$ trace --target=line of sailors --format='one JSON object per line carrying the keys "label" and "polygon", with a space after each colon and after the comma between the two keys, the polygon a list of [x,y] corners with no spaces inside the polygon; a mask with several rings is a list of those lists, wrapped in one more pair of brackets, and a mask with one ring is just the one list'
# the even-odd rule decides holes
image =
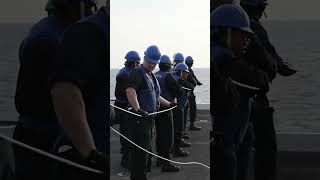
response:
{"label": "line of sailors", "polygon": [[296,73],[277,53],[274,47],[269,40],[267,32],[260,21],[267,5],[267,0],[242,0],[239,2],[227,0],[212,1],[210,23],[211,31],[210,40],[211,64],[210,79],[213,85],[211,92],[211,105],[210,109],[213,117],[213,132],[212,136],[214,140],[211,148],[212,178],[215,179],[234,180],[239,179],[244,180],[248,179],[267,180],[272,180],[277,179],[277,148],[276,135],[273,120],[273,115],[274,109],[270,104],[267,95],[269,89],[269,85],[276,76],[277,73],[283,76],[290,76]]}
{"label": "line of sailors", "polygon": [[[132,116],[123,111],[115,109],[115,123],[120,123],[120,132],[127,137],[146,149],[151,150],[151,142],[156,142],[156,148],[157,154],[165,158],[170,159],[170,152],[176,157],[188,157],[190,153],[182,148],[191,147],[191,144],[185,140],[190,138],[186,130],[188,111],[190,107],[190,123],[189,130],[199,130],[202,128],[195,124],[196,116],[196,108],[195,96],[193,92],[195,87],[202,84],[196,77],[192,71],[193,59],[191,56],[185,57],[180,53],[176,53],[173,57],[173,64],[169,56],[161,54],[157,46],[151,46],[144,52],[144,62],[140,65],[140,57],[137,51],[131,51],[126,54],[125,59],[125,67],[120,70],[116,77],[116,83],[115,94],[116,98],[115,105],[125,109],[132,108],[132,111],[143,116],[143,118]],[[122,158],[121,159],[121,167],[127,171],[131,170],[131,179],[147,179],[146,172],[151,171],[151,156],[136,148],[124,139],[120,137]],[[181,168],[167,161],[157,159],[156,166],[161,166],[162,172],[177,172]],[[172,111],[168,111],[154,116],[149,116],[148,113],[164,110],[177,105]],[[152,72],[155,68],[158,63],[160,70],[153,74]],[[156,131],[152,131],[154,126]],[[171,68],[174,64],[174,69]],[[157,132],[155,137],[154,132]]]}

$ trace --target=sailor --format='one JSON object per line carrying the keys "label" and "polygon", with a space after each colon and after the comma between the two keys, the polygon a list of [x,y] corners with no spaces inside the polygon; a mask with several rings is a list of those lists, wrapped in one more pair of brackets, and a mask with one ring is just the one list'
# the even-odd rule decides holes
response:
{"label": "sailor", "polygon": [[[190,108],[189,112],[190,122],[189,130],[200,130],[201,128],[202,127],[198,126],[195,124],[197,111],[196,101],[196,97],[193,91],[190,91],[189,96],[189,102]],[[188,81],[194,85],[195,87],[197,86],[201,86],[202,84],[197,78],[194,73],[192,68],[193,64],[193,59],[191,56],[187,56],[185,60],[185,63],[188,67],[189,72],[190,72],[188,77]]]}
{"label": "sailor", "polygon": [[[173,118],[172,111],[167,111],[169,112],[162,113],[156,116],[155,124],[156,126],[156,147],[158,155],[163,157],[170,160],[170,153],[173,147],[173,141],[174,137],[173,136],[174,132],[173,123]],[[172,62],[169,56],[165,55],[160,56],[159,71],[155,73],[155,75],[159,83],[161,91],[161,96],[168,101],[172,102],[178,97],[182,90],[173,77],[171,73],[172,66]],[[180,170],[180,167],[170,163],[170,162],[159,159],[157,161],[157,166],[161,166],[162,172],[175,172]],[[164,110],[166,108],[160,107],[160,110]]]}
{"label": "sailor", "polygon": [[[56,64],[52,69],[52,73],[50,79],[51,94],[56,114],[62,131],[61,135],[64,137],[57,146],[58,154],[65,158],[85,165],[103,172],[103,174],[99,174],[82,170],[65,164],[58,164],[55,175],[55,179],[104,179],[109,176],[109,163],[108,159],[109,153],[109,130],[110,122],[108,121],[109,115],[109,88],[108,84],[110,76],[108,72],[109,66],[110,49],[109,45],[110,39],[110,20],[109,9],[105,7],[101,7],[98,12],[72,25],[64,34]],[[70,148],[65,148],[67,144]],[[109,5],[109,0],[106,4]]]}
{"label": "sailor", "polygon": [[184,59],[185,61],[183,54],[179,53],[175,53],[173,57],[173,62],[174,68],[177,64],[181,63],[184,63]]}
{"label": "sailor", "polygon": [[[125,56],[125,67],[121,69],[118,73],[116,77],[116,81],[115,94],[116,100],[114,105],[121,108],[126,109],[129,105],[126,94],[126,90],[128,83],[129,76],[130,72],[140,64],[140,57],[137,51],[129,51]],[[120,128],[120,133],[127,137],[129,137],[129,132],[130,128],[127,123],[128,119],[127,113],[117,109],[115,109],[116,121],[120,123],[119,130]],[[122,154],[121,163],[121,167],[125,170],[123,171],[127,172],[129,168],[129,153],[130,143],[124,139],[125,138],[120,137],[121,150],[120,150]]]}
{"label": "sailor", "polygon": [[213,69],[210,74],[211,82],[214,84],[211,96],[211,113],[213,117],[213,134],[215,143],[211,150],[212,156],[212,164],[215,168],[212,172],[212,177],[215,179],[234,180],[239,179],[248,179],[250,171],[250,165],[252,158],[252,148],[253,144],[252,127],[250,120],[251,98],[260,93],[265,93],[268,89],[268,85],[269,79],[265,72],[257,68],[253,68],[245,61],[241,57],[250,43],[250,38],[253,33],[250,27],[249,17],[240,6],[232,5],[221,5],[212,12],[210,17],[211,35],[210,39],[212,46],[210,47],[211,55],[211,66]]}
{"label": "sailor", "polygon": [[189,73],[187,65],[183,63],[180,63],[175,66],[173,73],[172,73],[174,78],[182,89],[183,89],[182,93],[177,97],[178,107],[173,110],[174,124],[174,146],[173,155],[177,157],[185,157],[189,155],[189,152],[182,149],[184,147],[191,147],[191,143],[187,142],[182,138],[185,134],[185,110],[187,106],[188,102],[188,93],[194,89],[194,88],[193,84],[189,83],[187,80]]}
{"label": "sailor", "polygon": [[[276,179],[277,159],[277,148],[276,135],[273,120],[273,115],[274,109],[270,105],[270,103],[266,94],[260,94],[259,96],[255,97],[252,109],[252,117],[254,126],[255,142],[255,171],[256,179],[267,180]],[[277,73],[284,77],[293,75],[297,71],[288,66],[288,63],[283,58],[279,56],[269,39],[267,32],[260,21],[268,4],[267,0],[241,0],[241,5],[248,14],[251,22],[251,28],[256,35],[257,40],[267,52],[268,56],[258,51],[259,45],[258,43],[253,43],[249,46],[245,56],[246,59],[251,62],[255,62],[259,67],[267,67],[262,60],[269,56],[274,66],[273,69],[269,69],[263,68],[266,73],[271,74],[270,79],[270,83],[275,78]]]}
{"label": "sailor", "polygon": [[[13,137],[17,140],[45,151],[49,152],[58,134],[58,124],[50,95],[50,89],[48,85],[48,75],[52,66],[55,62],[56,53],[63,33],[68,26],[83,17],[92,14],[92,8],[97,5],[91,0],[48,0],[46,7],[49,16],[41,20],[32,27],[29,32],[20,45],[19,55],[20,65],[15,95],[15,106],[19,116],[18,124],[15,129]],[[52,161],[47,158],[20,147],[14,145],[15,165],[15,171],[17,180],[24,179],[47,179],[50,165]]]}
{"label": "sailor", "polygon": [[[167,108],[173,107],[177,104],[166,100],[160,96],[160,87],[158,82],[155,76],[152,71],[154,70],[156,66],[159,62],[161,54],[158,47],[154,45],[148,47],[144,53],[144,60],[142,65],[135,69],[130,73],[128,82],[128,86],[126,90],[128,100],[133,112],[141,116],[139,117],[132,115],[129,116],[130,121],[129,121],[131,129],[131,137],[133,141],[138,145],[147,150],[151,150],[151,143],[154,120],[154,115],[149,115],[149,113],[157,112],[161,106]],[[147,166],[148,157],[149,155],[145,152],[141,150],[136,147],[132,147],[130,155],[131,159],[130,160],[131,166],[130,171],[131,173],[130,178],[133,180],[147,180],[146,171],[148,171]]]}

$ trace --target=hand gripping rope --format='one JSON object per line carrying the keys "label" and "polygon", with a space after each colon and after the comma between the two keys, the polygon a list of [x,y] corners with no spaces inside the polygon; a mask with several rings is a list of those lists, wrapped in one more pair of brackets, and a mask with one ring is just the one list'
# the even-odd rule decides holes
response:
{"label": "hand gripping rope", "polygon": [[[151,152],[143,148],[136,144],[125,136],[120,133],[114,129],[110,126],[111,131],[112,130],[119,135],[125,139],[138,148],[146,152],[147,153],[152,155],[156,157],[173,163],[183,165],[194,165],[192,164],[203,166],[206,168],[210,169],[210,166],[208,166],[202,163],[196,162],[179,162],[168,159],[165,158]],[[116,106],[112,104],[109,105],[111,106],[118,109],[123,111],[134,115],[139,117],[143,117],[141,115],[137,114],[119,107]],[[152,113],[148,114],[150,115],[153,115],[163,113],[171,110],[177,107],[178,106],[174,106],[174,107],[161,111],[156,112]]]}

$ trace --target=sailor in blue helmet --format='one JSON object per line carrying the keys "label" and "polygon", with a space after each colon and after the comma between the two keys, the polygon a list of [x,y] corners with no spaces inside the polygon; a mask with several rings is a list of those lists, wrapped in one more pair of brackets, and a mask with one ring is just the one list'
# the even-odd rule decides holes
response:
{"label": "sailor in blue helmet", "polygon": [[[48,77],[51,67],[55,62],[56,53],[59,46],[64,31],[73,23],[85,16],[92,14],[92,9],[95,5],[94,1],[88,0],[49,0],[46,7],[49,16],[44,18],[32,26],[27,35],[23,40],[20,46],[19,53],[19,58],[20,64],[15,95],[15,106],[19,116],[18,124],[15,129],[13,137],[17,140],[45,151],[49,152],[58,134],[59,129],[58,124],[50,95],[50,89],[48,85]],[[15,171],[17,180],[24,179],[47,179],[49,166],[52,161],[42,156],[20,147],[14,145],[15,163]]]}
{"label": "sailor in blue helmet", "polygon": [[[157,46],[153,45],[148,47],[144,53],[144,60],[142,65],[135,69],[130,73],[128,82],[128,86],[126,90],[128,100],[133,112],[142,116],[143,117],[138,117],[133,115],[129,115],[131,131],[131,137],[133,141],[144,149],[151,150],[151,144],[152,134],[154,122],[154,115],[148,115],[151,113],[158,111],[161,106],[165,108],[172,107],[177,103],[167,101],[167,100],[160,96],[160,92],[161,93],[159,84],[155,76],[152,71],[154,70],[156,66],[159,62],[161,54]],[[146,180],[148,179],[146,174],[148,170],[147,163],[149,154],[141,150],[136,147],[131,148],[130,159],[131,166],[130,171],[131,173],[130,178],[133,180]]]}
{"label": "sailor in blue helmet", "polygon": [[175,53],[173,57],[173,65],[175,66],[180,63],[184,63],[184,59],[185,61],[183,54],[179,53]]}
{"label": "sailor in blue helmet", "polygon": [[[267,180],[276,179],[277,170],[277,148],[276,135],[273,120],[273,115],[274,109],[270,104],[266,94],[262,94],[254,98],[254,101],[252,109],[252,117],[254,126],[255,142],[255,171],[256,179]],[[251,62],[255,63],[258,66],[262,67],[266,73],[270,74],[270,82],[275,78],[277,73],[285,77],[290,76],[296,73],[296,70],[292,69],[284,59],[276,52],[275,48],[270,41],[266,30],[263,26],[260,21],[263,15],[268,4],[267,0],[241,0],[241,5],[248,14],[251,22],[251,29],[256,33],[256,43],[250,44],[244,58]],[[267,68],[265,61],[261,61],[268,58],[274,66],[271,68]],[[261,50],[262,48],[268,53],[267,55]]]}
{"label": "sailor in blue helmet", "polygon": [[[118,73],[116,77],[115,95],[116,99],[115,104],[116,106],[124,109],[128,107],[128,102],[126,94],[126,90],[128,83],[129,75],[131,71],[135,68],[139,66],[140,62],[140,57],[137,51],[129,51],[125,56],[126,61],[125,62],[125,67],[121,69]],[[128,122],[128,117],[127,113],[117,109],[115,109],[115,116],[116,122],[120,124],[119,125],[120,133],[126,136],[127,137],[129,137],[129,130],[130,130]],[[121,149],[122,156],[121,161],[121,165],[125,172],[127,172],[129,168],[129,159],[130,143],[124,139],[125,138],[120,137]]]}
{"label": "sailor in blue helmet", "polygon": [[[170,159],[170,153],[173,147],[174,132],[173,123],[173,119],[172,110],[167,112],[163,113],[156,116],[155,124],[156,126],[156,147],[158,155]],[[175,101],[176,97],[178,97],[182,90],[173,77],[171,73],[172,66],[172,62],[169,56],[165,55],[160,56],[159,71],[155,73],[155,75],[159,83],[161,91],[161,96],[168,101],[171,102]],[[170,163],[161,159],[157,159],[157,166],[161,166],[162,172],[175,172],[180,170],[180,167]],[[164,108],[160,106],[160,110],[164,110]]]}
{"label": "sailor in blue helmet", "polygon": [[191,143],[185,141],[184,137],[185,133],[185,122],[186,124],[185,110],[187,106],[188,102],[188,93],[194,89],[194,88],[193,84],[189,83],[187,80],[188,74],[189,76],[189,71],[187,65],[183,63],[180,63],[176,65],[172,74],[174,78],[182,89],[182,91],[178,96],[177,98],[178,106],[177,108],[173,110],[174,124],[174,144],[173,155],[177,157],[185,157],[189,155],[189,152],[182,149],[184,147],[191,147]]}
{"label": "sailor in blue helmet", "polygon": [[248,179],[250,176],[250,166],[252,162],[252,148],[253,144],[252,125],[250,121],[251,99],[256,95],[268,91],[268,84],[269,80],[267,74],[258,68],[253,68],[241,58],[248,46],[253,33],[250,27],[250,21],[248,16],[244,10],[239,6],[233,5],[221,5],[212,12],[210,19],[211,33],[210,37],[211,45],[210,49],[211,53],[211,71],[210,75],[211,81],[214,85],[210,95],[211,99],[211,114],[213,118],[213,133],[214,143],[211,149],[212,157],[211,164],[215,167],[212,172],[212,177],[215,179],[233,180],[240,179]]}
{"label": "sailor in blue helmet", "polygon": [[[196,125],[195,123],[196,119],[197,108],[196,103],[196,97],[193,91],[192,90],[189,94],[189,103],[190,109],[189,113],[190,119],[190,123],[189,130],[200,130],[201,128],[201,127]],[[191,56],[187,56],[185,60],[185,63],[188,67],[188,69],[190,73],[188,77],[188,81],[194,85],[195,87],[197,86],[201,86],[202,84],[197,78],[194,73],[193,68],[192,70],[193,63],[193,59]]]}
{"label": "sailor in blue helmet", "polygon": [[58,155],[101,171],[103,174],[88,172],[78,168],[64,164],[58,163],[52,176],[56,179],[106,179],[109,175],[109,163],[108,159],[109,153],[109,128],[110,124],[109,120],[109,87],[108,83],[110,74],[108,72],[109,68],[110,46],[110,21],[109,8],[101,7],[96,13],[74,24],[65,32],[57,58],[57,62],[52,68],[49,84],[51,88],[51,94],[55,110],[61,129],[61,140],[57,144],[56,150]]}

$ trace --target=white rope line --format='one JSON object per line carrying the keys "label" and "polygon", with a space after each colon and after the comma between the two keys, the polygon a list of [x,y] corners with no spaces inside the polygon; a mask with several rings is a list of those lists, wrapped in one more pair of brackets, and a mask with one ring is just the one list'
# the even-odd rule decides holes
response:
{"label": "white rope line", "polygon": [[142,115],[137,114],[127,110],[119,107],[112,104],[109,105],[115,108],[123,111],[136,116],[141,117],[142,117]]}
{"label": "white rope line", "polygon": [[253,90],[260,90],[260,88],[255,87],[241,83],[236,81],[232,79],[229,80],[233,81],[231,82],[241,87]]}
{"label": "white rope line", "polygon": [[163,111],[159,111],[152,113],[148,114],[150,115],[154,115],[162,113],[173,110],[173,109],[177,107],[177,105],[175,105],[175,106],[168,109],[162,110]]}
{"label": "white rope line", "polygon": [[187,88],[183,86],[180,86],[181,88],[186,90],[191,91],[192,89]]}
{"label": "white rope line", "polygon": [[[131,114],[139,117],[141,117],[143,116],[136,113],[134,113],[125,109],[124,109],[112,104],[110,104],[111,106],[115,108]],[[147,115],[154,115],[166,112],[171,110],[177,107],[177,105],[171,108],[156,112],[150,113]]]}
{"label": "white rope line", "polygon": [[69,165],[76,167],[83,170],[99,174],[103,174],[103,172],[86,166],[79,164],[63,158],[57,156],[46,152],[37,148],[31,146],[16,140],[9,137],[5,136],[1,134],[0,133],[0,138],[1,138],[7,141],[17,145],[26,149],[28,149],[34,152],[52,159]]}
{"label": "white rope line", "polygon": [[210,167],[202,163],[196,162],[179,162],[168,159],[165,158],[151,152],[141,147],[133,142],[125,136],[120,133],[114,129],[110,126],[111,131],[112,130],[119,135],[140,149],[146,152],[147,153],[152,155],[163,160],[169,161],[169,162],[182,165],[192,165],[194,164],[203,166],[209,169],[210,169]]}

